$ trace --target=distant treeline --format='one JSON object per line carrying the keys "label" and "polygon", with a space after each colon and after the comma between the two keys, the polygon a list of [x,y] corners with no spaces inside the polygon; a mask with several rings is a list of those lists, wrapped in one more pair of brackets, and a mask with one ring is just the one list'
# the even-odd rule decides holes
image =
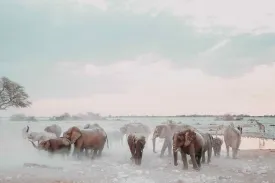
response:
{"label": "distant treeline", "polygon": [[[69,113],[65,113],[61,115],[57,116],[47,117],[43,117],[43,121],[56,121],[73,120],[84,120],[82,121],[91,120],[104,120],[105,118],[101,116],[97,113],[88,112],[85,114],[70,115]],[[38,117],[40,122],[40,117],[31,116],[27,116],[23,114],[15,114],[11,116],[10,116],[9,120],[12,121],[38,121]]]}
{"label": "distant treeline", "polygon": [[[199,115],[193,114],[195,115],[183,115],[167,116],[163,116],[147,115],[135,115],[119,116],[112,116],[110,115],[107,117],[112,118],[110,117],[115,118],[119,118],[136,117],[154,117],[158,118],[161,117],[165,118],[182,117],[220,117],[224,115]],[[261,116],[245,115],[230,115],[233,117],[275,117],[275,115],[265,115]]]}
{"label": "distant treeline", "polygon": [[[27,116],[23,114],[15,114],[9,117],[10,122],[11,121],[38,121],[39,118],[39,121],[55,121],[74,120],[82,121],[91,120],[104,120],[107,118],[118,118],[116,119],[123,118],[149,118],[147,117],[156,118],[167,118],[186,117],[210,117],[217,118],[225,116],[223,115],[201,115],[197,114],[189,115],[161,116],[153,115],[136,115],[114,116],[110,115],[106,118],[101,116],[100,114],[91,112],[86,112],[88,113],[84,114],[70,115],[69,113],[65,113],[61,115],[57,116],[47,117],[43,117]],[[253,117],[262,118],[266,117],[271,118],[275,117],[275,115],[268,115],[256,116],[243,114],[237,115],[233,115],[232,113],[231,117],[238,118],[250,117],[253,118]]]}

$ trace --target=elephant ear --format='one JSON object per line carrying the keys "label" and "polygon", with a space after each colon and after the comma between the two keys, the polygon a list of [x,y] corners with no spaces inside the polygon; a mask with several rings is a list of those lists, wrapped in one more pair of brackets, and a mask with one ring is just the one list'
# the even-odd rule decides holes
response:
{"label": "elephant ear", "polygon": [[65,146],[69,146],[71,143],[71,141],[69,139],[65,138],[61,138],[62,142]]}
{"label": "elephant ear", "polygon": [[73,131],[72,129],[71,137],[71,141],[73,145],[81,136],[82,135],[79,129],[75,129]]}

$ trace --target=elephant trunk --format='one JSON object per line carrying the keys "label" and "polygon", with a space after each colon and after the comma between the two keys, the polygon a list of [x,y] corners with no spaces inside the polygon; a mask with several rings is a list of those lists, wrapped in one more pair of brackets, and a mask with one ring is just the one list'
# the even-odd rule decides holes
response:
{"label": "elephant trunk", "polygon": [[177,166],[178,165],[177,160],[178,156],[177,158],[177,151],[175,152],[173,152],[174,162],[174,166]]}
{"label": "elephant trunk", "polygon": [[40,150],[42,149],[38,146],[32,141],[29,141],[32,143],[33,147],[39,150]]}
{"label": "elephant trunk", "polygon": [[109,145],[107,133],[106,135],[107,147],[109,150]]}
{"label": "elephant trunk", "polygon": [[155,149],[156,137],[153,137],[152,141],[153,145],[153,152],[156,153]]}
{"label": "elephant trunk", "polygon": [[176,143],[173,139],[173,152],[174,162],[174,166],[177,166],[178,165],[177,160],[178,158],[177,153],[178,149],[176,145]]}

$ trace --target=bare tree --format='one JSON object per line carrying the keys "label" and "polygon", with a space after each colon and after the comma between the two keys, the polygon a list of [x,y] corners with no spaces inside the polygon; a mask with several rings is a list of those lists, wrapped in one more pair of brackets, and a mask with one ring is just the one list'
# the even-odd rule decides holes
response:
{"label": "bare tree", "polygon": [[24,87],[15,82],[12,81],[6,77],[2,77],[1,79],[0,77],[0,110],[5,110],[10,107],[23,108],[29,107],[32,103],[28,100],[29,96],[24,90]]}

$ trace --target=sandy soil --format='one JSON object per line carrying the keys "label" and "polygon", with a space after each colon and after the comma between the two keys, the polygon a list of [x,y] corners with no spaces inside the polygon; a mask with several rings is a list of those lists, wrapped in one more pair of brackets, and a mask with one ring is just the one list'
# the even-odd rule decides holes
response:
{"label": "sandy soil", "polygon": [[[66,159],[56,156],[50,159],[45,152],[39,152],[33,148],[31,144],[22,138],[20,134],[16,136],[15,131],[20,131],[23,125],[19,126],[17,124],[10,127],[5,125],[0,135],[1,150],[0,153],[0,183],[275,183],[274,173],[275,171],[275,143],[272,141],[266,141],[265,146],[262,150],[258,149],[260,140],[251,138],[242,138],[242,142],[239,153],[238,159],[226,158],[224,143],[222,149],[222,153],[220,158],[214,157],[209,165],[203,165],[200,171],[196,171],[192,170],[192,164],[187,171],[182,169],[182,162],[179,157],[179,166],[175,167],[173,164],[173,158],[167,156],[167,152],[164,158],[159,158],[159,153],[152,153],[152,142],[148,141],[144,150],[142,165],[138,166],[131,164],[130,157],[130,153],[127,145],[113,144],[109,149],[105,148],[103,152],[103,156],[99,159],[93,160],[87,159],[79,160],[75,160],[71,158]],[[162,146],[163,140],[157,140],[157,151],[159,152]],[[63,129],[67,128],[72,124],[64,124]],[[33,127],[40,130],[42,127],[38,125]],[[4,144],[13,144],[8,148],[1,148],[8,147]]]}
{"label": "sandy soil", "polygon": [[203,165],[201,170],[199,172],[192,170],[192,165],[189,165],[189,170],[182,170],[182,164],[179,160],[179,166],[175,167],[172,163],[172,157],[165,157],[161,159],[155,154],[148,152],[152,149],[147,149],[144,157],[142,166],[138,167],[130,163],[129,156],[119,156],[119,153],[116,153],[116,160],[106,152],[102,158],[93,161],[89,160],[76,161],[72,160],[70,161],[69,165],[62,165],[58,166],[49,164],[45,165],[37,163],[24,165],[15,169],[1,171],[0,176],[0,182],[19,183],[40,183],[84,183],[88,182],[105,183],[129,183],[154,183],[198,182],[233,182],[270,183],[275,182],[274,176],[275,164],[275,150],[241,150],[239,153],[239,158],[235,160],[225,157],[225,151],[222,152],[222,156],[219,158],[213,157],[212,162],[208,165]]}

